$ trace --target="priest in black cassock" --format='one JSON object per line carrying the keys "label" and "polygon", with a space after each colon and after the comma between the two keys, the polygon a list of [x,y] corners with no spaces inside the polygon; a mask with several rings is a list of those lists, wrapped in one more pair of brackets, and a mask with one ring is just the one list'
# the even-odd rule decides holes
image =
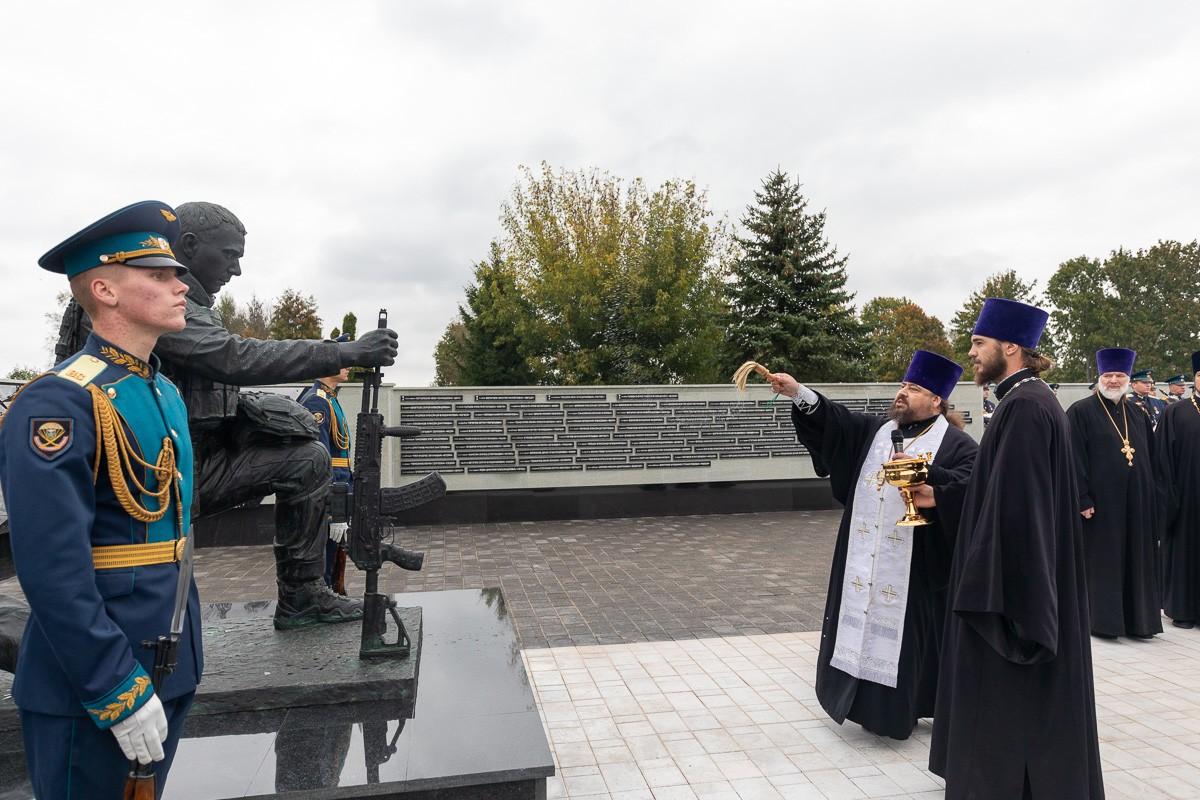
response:
{"label": "priest in black cassock", "polygon": [[1048,316],[1043,310],[1011,300],[987,298],[974,329],[970,354],[977,384],[996,381],[997,409],[983,437],[962,507],[948,590],[948,607],[929,768],[946,779],[946,800],[1100,800],[1104,795],[1097,732],[1079,496],[1068,420],[1056,397],[1038,375],[1051,365],[1036,349]]}
{"label": "priest in black cassock", "polygon": [[[785,373],[774,373],[769,380],[776,392],[795,398],[792,414],[799,440],[809,449],[818,474],[830,476],[833,494],[845,507],[836,543],[828,591],[816,679],[816,694],[823,708],[839,724],[848,718],[874,733],[898,739],[908,739],[919,718],[933,715],[946,587],[961,487],[970,473],[978,446],[961,428],[961,419],[948,417],[948,399],[963,369],[941,355],[917,350],[886,417],[855,413],[803,386]],[[938,495],[938,507],[925,514],[932,524],[913,527],[897,526],[906,509],[898,489],[883,482],[881,464],[892,459],[896,435],[905,454],[933,453],[928,484],[958,486],[957,494]]]}
{"label": "priest in black cassock", "polygon": [[[1194,381],[1192,394],[1169,406],[1162,416],[1157,432],[1159,460],[1166,501],[1163,549],[1164,573],[1163,609],[1178,627],[1192,628],[1200,617],[1200,404],[1197,399],[1196,388],[1200,384]],[[1200,381],[1200,350],[1192,354],[1192,367],[1195,380]]]}
{"label": "priest in black cassock", "polygon": [[1155,438],[1150,418],[1131,406],[1125,398],[1137,353],[1125,348],[1108,348],[1097,351],[1098,392],[1071,405],[1066,414],[1070,423],[1079,485],[1079,511],[1083,519],[1083,539],[1092,635],[1107,639],[1124,635],[1147,639],[1162,631],[1156,571],[1159,494],[1155,478]]}

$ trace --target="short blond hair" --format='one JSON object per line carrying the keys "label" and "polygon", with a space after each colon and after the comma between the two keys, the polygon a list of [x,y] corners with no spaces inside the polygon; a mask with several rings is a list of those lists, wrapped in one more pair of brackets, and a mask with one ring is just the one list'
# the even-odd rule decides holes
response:
{"label": "short blond hair", "polygon": [[74,299],[89,316],[94,318],[95,312],[99,306],[91,290],[91,282],[97,278],[110,278],[116,275],[116,265],[103,265],[80,273],[70,278],[69,284],[71,293]]}

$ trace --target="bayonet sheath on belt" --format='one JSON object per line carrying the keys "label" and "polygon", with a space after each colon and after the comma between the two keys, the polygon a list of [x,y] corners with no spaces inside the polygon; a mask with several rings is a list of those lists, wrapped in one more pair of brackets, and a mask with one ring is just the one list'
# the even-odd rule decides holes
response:
{"label": "bayonet sheath on belt", "polygon": [[[155,691],[161,689],[163,681],[175,670],[178,646],[185,620],[192,576],[193,550],[194,538],[189,529],[179,563],[179,572],[172,618],[168,634],[161,635],[154,641],[143,641],[141,646],[154,650],[155,655],[151,678]],[[153,762],[144,766],[134,759],[130,764],[130,772],[125,786],[124,795],[125,800],[140,800],[144,798],[151,800],[156,797],[155,775]]]}

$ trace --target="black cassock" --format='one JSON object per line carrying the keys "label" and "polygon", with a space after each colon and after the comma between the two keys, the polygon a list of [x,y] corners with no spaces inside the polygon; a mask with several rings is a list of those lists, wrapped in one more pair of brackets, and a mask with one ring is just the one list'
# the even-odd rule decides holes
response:
{"label": "black cassock", "polygon": [[1192,397],[1168,406],[1161,417],[1157,432],[1160,478],[1166,494],[1163,549],[1164,572],[1163,607],[1169,618],[1184,621],[1200,621],[1200,413]]}
{"label": "black cassock", "polygon": [[[1159,520],[1159,496],[1155,476],[1155,446],[1153,426],[1148,417],[1123,399],[1114,404],[1097,393],[1074,403],[1066,412],[1070,423],[1079,485],[1079,510],[1095,508],[1093,517],[1082,522],[1091,629],[1093,633],[1111,636],[1149,636],[1162,631],[1156,572],[1156,543]],[[1132,468],[1122,450],[1122,437],[1127,419],[1133,456]]]}
{"label": "black cassock", "polygon": [[[839,724],[848,718],[874,733],[898,739],[908,739],[918,718],[932,716],[935,700],[946,587],[958,505],[978,447],[969,435],[950,425],[930,468],[929,484],[935,487],[938,508],[922,510],[932,524],[915,529],[909,584],[896,688],[856,678],[830,665],[836,641],[855,492],[860,472],[878,430],[888,421],[885,417],[855,413],[823,397],[810,415],[794,407],[792,415],[799,439],[811,453],[817,474],[830,476],[833,495],[845,508],[837,536],[828,589],[816,678],[816,693],[823,708]],[[928,427],[931,419],[901,428],[907,439]],[[938,487],[946,483],[957,489],[944,495]]]}
{"label": "black cassock", "polygon": [[1098,800],[1104,796],[1098,745],[1081,522],[1069,424],[1058,400],[1041,380],[1019,383],[1031,374],[1024,370],[1000,383],[997,394],[1004,397],[985,433],[964,500],[949,585],[949,600],[929,768],[946,779],[946,800],[1018,800],[1028,780],[1029,796],[1038,800]]}

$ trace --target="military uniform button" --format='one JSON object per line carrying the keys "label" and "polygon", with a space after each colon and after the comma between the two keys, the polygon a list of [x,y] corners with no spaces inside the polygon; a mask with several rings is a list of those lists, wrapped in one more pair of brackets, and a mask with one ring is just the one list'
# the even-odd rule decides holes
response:
{"label": "military uniform button", "polygon": [[107,394],[109,398],[116,398],[117,394],[116,389],[111,387],[107,389]]}

